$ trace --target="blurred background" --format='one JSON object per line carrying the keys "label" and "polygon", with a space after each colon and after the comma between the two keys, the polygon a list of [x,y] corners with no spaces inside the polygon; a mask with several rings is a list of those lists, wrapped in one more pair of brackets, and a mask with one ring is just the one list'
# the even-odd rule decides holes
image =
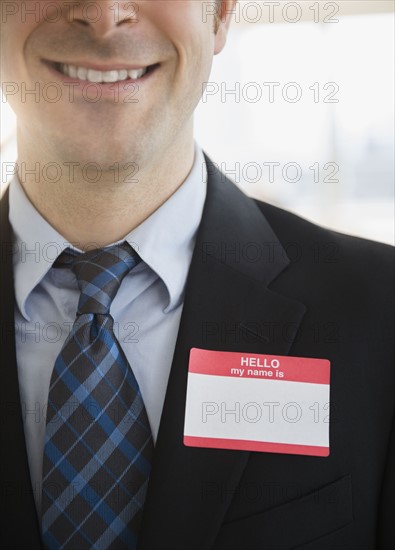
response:
{"label": "blurred background", "polygon": [[[232,28],[225,50],[215,58],[212,72],[196,114],[195,131],[196,139],[219,167],[249,195],[293,211],[319,224],[347,233],[394,244],[394,2],[361,0],[341,1],[276,2],[240,0],[232,17]],[[7,104],[1,101],[1,146],[2,162],[14,161],[16,157],[14,116]]]}
{"label": "blurred background", "polygon": [[196,138],[212,158],[247,194],[293,211],[320,224],[340,231],[394,244],[394,3],[374,1],[302,2],[252,2],[240,0],[238,12],[232,16],[233,27],[225,50],[215,58],[212,74],[196,118]]}

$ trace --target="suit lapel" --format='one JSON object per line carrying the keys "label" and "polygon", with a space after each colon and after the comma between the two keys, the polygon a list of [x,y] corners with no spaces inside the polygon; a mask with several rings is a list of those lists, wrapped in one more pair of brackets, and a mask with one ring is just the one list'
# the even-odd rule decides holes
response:
{"label": "suit lapel", "polygon": [[33,495],[26,450],[20,399],[15,346],[14,309],[14,291],[12,258],[13,238],[8,217],[8,189],[1,200],[1,274],[2,280],[0,298],[1,302],[2,358],[1,408],[3,412],[2,435],[2,467],[1,471],[2,495],[1,501],[3,522],[2,541],[22,548],[41,549],[41,544],[38,520]]}
{"label": "suit lapel", "polygon": [[271,291],[267,286],[290,264],[281,245],[253,200],[246,197],[221,175],[207,159],[209,176],[206,203],[188,278],[183,312],[156,446],[155,457],[147,497],[140,539],[140,550],[159,549],[207,549],[212,546],[224,516],[249,458],[249,452],[184,447],[183,442],[183,431],[189,352],[192,347],[228,351],[239,351],[285,355],[289,352],[293,339],[306,309],[302,304]]}

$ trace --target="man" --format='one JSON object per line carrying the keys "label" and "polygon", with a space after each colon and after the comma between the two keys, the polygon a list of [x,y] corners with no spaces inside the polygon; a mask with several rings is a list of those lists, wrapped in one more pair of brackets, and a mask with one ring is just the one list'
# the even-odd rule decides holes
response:
{"label": "man", "polygon": [[[193,141],[193,113],[209,75],[212,59],[224,46],[234,0],[218,1],[216,9],[201,0],[133,2],[34,2],[35,14],[22,14],[27,2],[6,3],[2,19],[2,79],[18,121],[18,172],[2,200],[2,439],[2,548],[66,548],[215,549],[369,549],[394,547],[394,363],[391,349],[393,255],[390,247],[331,232],[269,205],[247,198],[218,172]],[[244,363],[261,366],[249,380],[231,380],[260,393],[268,381],[255,378],[268,370],[258,361],[271,359],[271,372],[288,361],[296,382],[291,411],[277,415],[276,400],[269,395],[262,408],[273,413],[265,425],[274,425],[273,440],[255,437],[256,449],[243,433],[236,438],[236,400],[221,389],[216,402],[207,397],[213,387],[225,388],[223,377],[213,375],[241,352]],[[223,415],[218,442],[202,443],[188,423],[197,406],[205,408],[205,416],[195,416],[202,434],[220,407]],[[193,361],[206,351],[214,352],[212,365],[201,363],[211,383],[196,393]],[[314,446],[292,410],[313,413],[321,443]],[[330,405],[313,397],[329,388],[329,380],[314,378],[326,366],[330,360]],[[289,440],[298,432],[297,445],[279,442],[285,413]],[[272,380],[271,392],[281,400],[285,382]],[[260,405],[236,385],[243,406]],[[293,263],[284,252],[290,242],[301,252]],[[260,425],[243,409],[246,431]],[[302,386],[312,399],[298,402]]]}

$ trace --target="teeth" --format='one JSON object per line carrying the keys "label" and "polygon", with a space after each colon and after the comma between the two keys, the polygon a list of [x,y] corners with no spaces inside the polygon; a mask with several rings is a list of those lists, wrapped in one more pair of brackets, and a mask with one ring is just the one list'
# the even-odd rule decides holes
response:
{"label": "teeth", "polygon": [[133,69],[128,71],[128,74],[131,79],[136,79],[140,78],[144,75],[147,70],[148,69]]}
{"label": "teeth", "polygon": [[119,80],[126,80],[128,77],[128,71],[126,70],[120,70],[119,73]]}
{"label": "teeth", "polygon": [[101,71],[65,64],[60,65],[62,73],[73,78],[78,78],[79,80],[88,81],[94,83],[113,83],[125,80],[129,78],[135,80],[141,78],[147,72],[148,68],[125,70],[127,69],[105,71]]}
{"label": "teeth", "polygon": [[86,68],[80,67],[77,70],[77,75],[78,79],[83,80],[87,80],[88,71]]}
{"label": "teeth", "polygon": [[118,71],[114,70],[112,71],[106,71],[102,73],[103,81],[107,83],[112,83],[118,81]]}
{"label": "teeth", "polygon": [[64,67],[68,68],[68,73],[71,78],[77,78],[78,73],[77,69],[78,68],[73,65],[64,65]]}
{"label": "teeth", "polygon": [[87,73],[87,80],[94,83],[98,83],[102,82],[102,72],[100,71],[90,69]]}

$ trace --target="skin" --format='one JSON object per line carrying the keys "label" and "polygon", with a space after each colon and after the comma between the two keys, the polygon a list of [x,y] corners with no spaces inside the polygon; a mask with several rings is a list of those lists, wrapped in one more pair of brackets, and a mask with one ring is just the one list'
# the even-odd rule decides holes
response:
{"label": "skin", "polygon": [[[29,199],[45,219],[67,240],[76,244],[83,250],[91,242],[101,247],[121,239],[163,204],[185,180],[192,167],[194,154],[193,115],[209,76],[213,57],[224,48],[234,0],[223,1],[220,16],[209,14],[205,17],[207,2],[196,0],[147,0],[130,3],[118,2],[119,12],[114,13],[114,0],[100,0],[101,17],[95,22],[97,12],[84,9],[93,1],[58,2],[59,11],[45,11],[44,6],[55,3],[42,0],[34,15],[27,15],[24,22],[21,16],[22,1],[12,2],[19,10],[1,22],[2,82],[17,84],[18,92],[6,97],[17,116],[17,133],[19,178]],[[42,60],[67,62],[79,65],[140,67],[159,63],[158,67],[135,88],[113,87],[106,86],[98,102],[90,102],[99,86],[82,93],[85,86],[67,87],[62,76]],[[46,178],[27,173],[37,162],[41,170],[50,163],[57,163],[57,170],[50,169]],[[39,101],[30,93],[23,99],[22,86],[29,90],[38,86]],[[98,181],[91,182],[99,172],[87,168],[87,163],[95,163],[100,169]],[[47,100],[60,90],[60,100],[53,102]],[[136,92],[133,97],[137,102],[129,103],[131,90]],[[56,82],[58,88],[49,89],[46,85]],[[46,181],[53,177],[57,182]]]}

